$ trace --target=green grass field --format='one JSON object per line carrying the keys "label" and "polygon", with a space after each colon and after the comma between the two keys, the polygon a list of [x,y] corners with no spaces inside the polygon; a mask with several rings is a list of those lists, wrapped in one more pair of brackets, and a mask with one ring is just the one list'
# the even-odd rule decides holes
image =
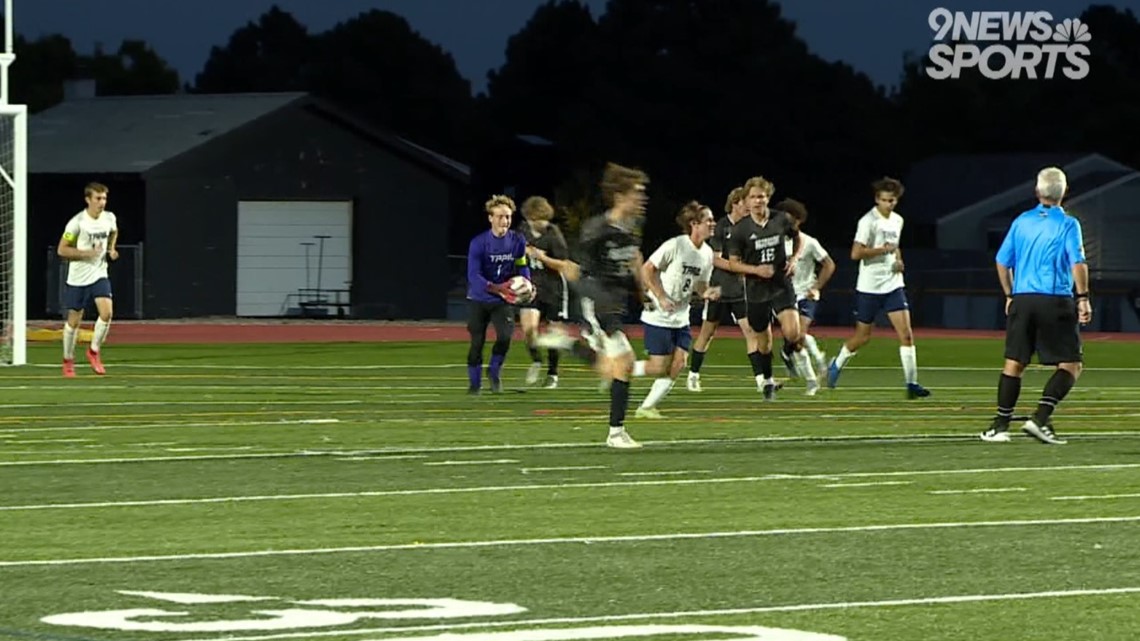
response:
{"label": "green grass field", "polygon": [[[523,389],[524,351],[516,345],[506,371],[507,393],[467,398],[461,343],[109,346],[105,379],[82,367],[75,381],[59,377],[57,346],[34,346],[30,359],[42,365],[0,370],[0,638],[47,640],[322,640],[550,641],[624,638],[791,641],[1071,640],[1134,641],[1140,626],[1140,343],[1092,342],[1085,347],[1089,368],[1055,418],[1069,445],[1049,447],[1019,436],[1010,444],[985,444],[976,438],[992,416],[1001,347],[995,340],[924,340],[918,348],[922,380],[936,395],[921,401],[903,400],[895,341],[879,337],[852,362],[838,388],[807,399],[793,383],[774,404],[761,403],[737,338],[714,343],[699,396],[678,386],[662,405],[665,421],[627,421],[643,451],[605,449],[607,399],[586,370],[569,362],[559,390]],[[1027,376],[1018,413],[1031,413],[1048,373],[1034,368]],[[645,378],[633,383],[632,404],[639,403],[650,385]]]}

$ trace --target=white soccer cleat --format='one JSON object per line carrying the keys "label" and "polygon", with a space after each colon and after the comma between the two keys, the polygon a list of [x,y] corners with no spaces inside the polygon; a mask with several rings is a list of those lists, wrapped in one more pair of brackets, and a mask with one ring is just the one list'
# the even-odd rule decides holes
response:
{"label": "white soccer cleat", "polygon": [[655,420],[664,418],[664,416],[657,408],[649,408],[639,407],[635,412],[635,417],[638,418],[651,419]]}
{"label": "white soccer cleat", "polygon": [[1051,424],[1047,423],[1039,426],[1031,419],[1026,421],[1022,427],[1022,431],[1043,443],[1047,444],[1062,445],[1067,442],[1057,436]]}
{"label": "white soccer cleat", "polygon": [[552,374],[547,376],[544,386],[543,385],[544,389],[556,389],[558,386],[558,376]]}
{"label": "white soccer cleat", "polygon": [[812,380],[808,380],[806,383],[805,395],[810,396],[815,396],[820,389],[820,385],[818,381],[814,379]]}
{"label": "white soccer cleat", "polygon": [[686,382],[686,387],[688,391],[700,393],[702,389],[700,378],[700,374],[695,372],[689,372]]}
{"label": "white soccer cleat", "polygon": [[821,351],[819,359],[815,359],[815,371],[818,373],[826,373],[828,366],[828,362],[826,358],[826,353]]}
{"label": "white soccer cleat", "polygon": [[634,439],[624,430],[616,434],[612,434],[607,438],[606,445],[611,448],[618,449],[637,449],[643,446]]}
{"label": "white soccer cleat", "polygon": [[525,383],[528,385],[534,385],[538,383],[542,367],[542,362],[532,362],[528,369],[525,379]]}

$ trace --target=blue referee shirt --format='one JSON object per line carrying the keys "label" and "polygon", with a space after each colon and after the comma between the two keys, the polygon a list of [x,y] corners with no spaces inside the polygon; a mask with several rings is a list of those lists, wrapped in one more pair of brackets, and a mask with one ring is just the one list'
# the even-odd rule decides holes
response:
{"label": "blue referee shirt", "polygon": [[1074,217],[1067,215],[1062,207],[1042,204],[1019,215],[1014,221],[996,255],[996,262],[1013,270],[1013,283],[1012,294],[1036,294],[1060,296],[1073,296],[1072,266],[1086,262],[1080,223]]}

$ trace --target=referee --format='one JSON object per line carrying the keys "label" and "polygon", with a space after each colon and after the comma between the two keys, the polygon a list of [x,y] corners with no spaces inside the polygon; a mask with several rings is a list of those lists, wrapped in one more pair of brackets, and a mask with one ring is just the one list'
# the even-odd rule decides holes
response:
{"label": "referee", "polygon": [[1049,167],[1038,172],[1035,189],[1040,204],[1015,218],[996,256],[996,269],[1006,300],[1007,324],[1004,365],[998,387],[997,414],[990,428],[981,434],[982,441],[1005,442],[1010,441],[1009,426],[1020,391],[1023,371],[1036,350],[1040,364],[1055,365],[1056,369],[1046,384],[1035,414],[1021,426],[1023,432],[1046,444],[1065,444],[1056,434],[1050,416],[1074,385],[1082,370],[1082,353],[1079,325],[1090,323],[1092,316],[1089,295],[1089,280],[1080,223],[1060,206],[1067,189],[1067,179],[1061,168]]}

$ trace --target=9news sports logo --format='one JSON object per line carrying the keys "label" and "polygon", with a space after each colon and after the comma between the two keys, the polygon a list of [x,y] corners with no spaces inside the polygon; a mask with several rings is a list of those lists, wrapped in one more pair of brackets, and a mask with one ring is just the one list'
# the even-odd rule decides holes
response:
{"label": "9news sports logo", "polygon": [[964,70],[976,69],[987,79],[1052,79],[1058,68],[1065,77],[1074,80],[1084,79],[1089,71],[1088,58],[1091,52],[1086,44],[1091,40],[1088,26],[1076,18],[1055,22],[1052,15],[1047,11],[1019,12],[984,11],[980,12],[955,12],[939,7],[930,12],[928,22],[936,42],[929,50],[930,65],[925,68],[926,74],[933,79],[959,78]]}

